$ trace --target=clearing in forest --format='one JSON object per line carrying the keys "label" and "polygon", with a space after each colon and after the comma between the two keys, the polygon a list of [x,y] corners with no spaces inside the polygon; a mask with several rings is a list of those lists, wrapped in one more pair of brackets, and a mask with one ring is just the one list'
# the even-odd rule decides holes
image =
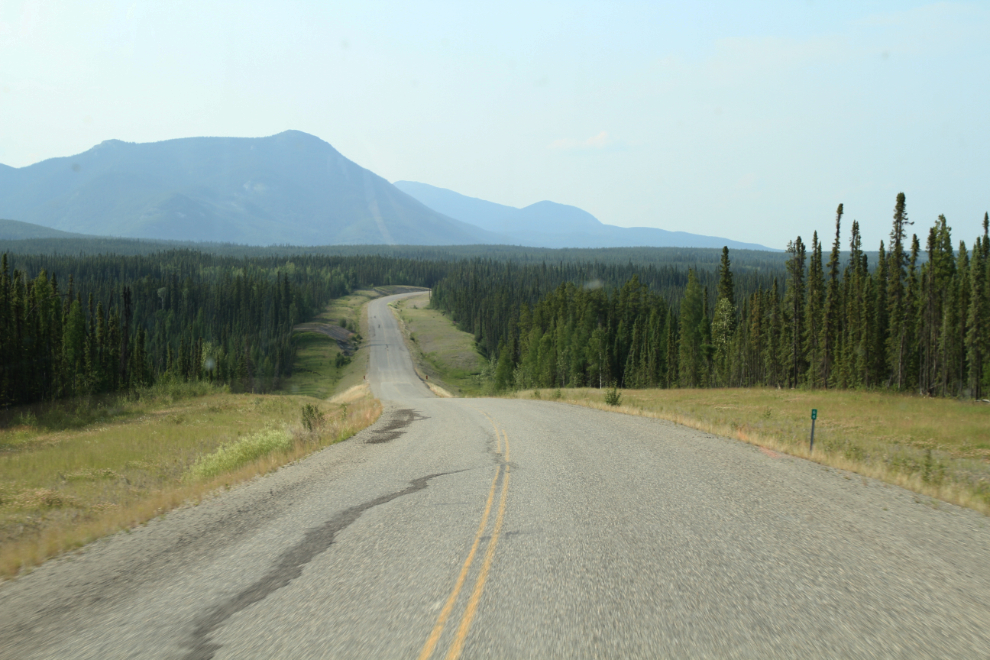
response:
{"label": "clearing in forest", "polygon": [[451,319],[440,311],[429,307],[429,298],[426,294],[406,299],[394,304],[398,319],[417,370],[431,382],[456,395],[475,395],[483,393],[485,384],[483,374],[488,364],[476,347],[473,335],[458,329]]}

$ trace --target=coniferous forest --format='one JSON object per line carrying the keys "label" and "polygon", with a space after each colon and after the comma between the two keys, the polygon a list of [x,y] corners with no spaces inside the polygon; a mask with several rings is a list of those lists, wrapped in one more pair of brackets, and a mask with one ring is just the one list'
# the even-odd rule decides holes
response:
{"label": "coniferous forest", "polygon": [[890,240],[875,253],[865,251],[857,222],[843,235],[843,206],[839,205],[830,247],[814,232],[809,246],[798,236],[782,258],[774,253],[695,250],[537,251],[522,249],[444,251],[340,250],[345,254],[310,253],[286,256],[287,248],[256,248],[235,256],[230,245],[216,249],[136,250],[128,256],[79,252],[75,255],[4,253],[0,265],[0,407],[82,395],[125,391],[169,379],[227,383],[234,391],[268,391],[293,372],[292,327],[358,286],[402,284],[432,287],[432,305],[448,313],[492,361],[491,385],[496,391],[533,387],[739,387],[878,388],[937,396],[986,398],[990,390],[990,241],[987,215],[972,248],[954,244],[946,218],[939,217],[923,240],[908,234],[909,222],[903,193],[896,200]]}
{"label": "coniferous forest", "polygon": [[874,264],[863,248],[858,222],[853,222],[847,239],[842,234],[843,206],[838,206],[830,250],[815,231],[809,246],[799,236],[789,244],[783,269],[734,270],[727,248],[716,270],[673,270],[597,265],[519,266],[509,263],[477,262],[460,264],[436,286],[432,305],[449,313],[495,360],[494,389],[540,387],[739,387],[878,388],[937,396],[985,398],[990,390],[990,241],[987,215],[972,248],[954,244],[944,215],[935,222],[924,241],[908,233],[909,222],[903,193],[897,197],[889,243],[881,243]]}
{"label": "coniferous forest", "polygon": [[393,280],[430,286],[441,272],[430,262],[372,257],[231,258],[184,249],[154,254],[124,257],[112,255],[69,257],[54,255],[1,255],[0,260],[0,407],[83,395],[124,391],[167,379],[202,380],[229,384],[234,391],[268,391],[292,373],[292,327],[334,298],[348,294],[358,283],[388,283]]}

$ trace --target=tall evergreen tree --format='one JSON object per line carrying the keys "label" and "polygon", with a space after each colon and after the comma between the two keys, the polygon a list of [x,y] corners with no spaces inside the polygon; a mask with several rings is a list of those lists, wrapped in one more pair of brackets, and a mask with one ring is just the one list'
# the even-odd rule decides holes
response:
{"label": "tall evergreen tree", "polygon": [[883,241],[881,241],[878,252],[877,269],[872,278],[873,308],[873,313],[869,323],[870,336],[869,387],[878,387],[884,384],[889,384],[889,377],[890,371],[888,357],[889,315],[888,294],[889,262]]}
{"label": "tall evergreen tree", "polygon": [[796,240],[789,243],[787,251],[791,256],[787,262],[788,278],[784,296],[783,309],[784,319],[782,349],[782,362],[786,370],[788,387],[795,387],[800,384],[800,380],[806,369],[803,347],[804,332],[805,278],[806,252],[805,245],[799,235]]}
{"label": "tall evergreen tree", "polygon": [[734,309],[736,304],[735,300],[733,276],[729,256],[729,250],[727,246],[723,246],[722,253],[719,269],[719,276],[716,301],[723,299],[727,299]]}
{"label": "tall evergreen tree", "polygon": [[694,270],[688,272],[688,280],[681,305],[680,324],[679,357],[678,361],[679,373],[678,383],[681,387],[692,388],[701,386],[704,366],[703,343],[703,321],[705,317],[703,293]]}
{"label": "tall evergreen tree", "polygon": [[987,287],[987,267],[984,256],[983,240],[981,236],[974,245],[969,281],[970,293],[967,321],[966,347],[969,372],[968,385],[973,397],[978,399],[983,398],[984,367],[990,348],[987,343],[987,334],[986,329],[990,324],[990,292]]}
{"label": "tall evergreen tree", "polygon": [[770,292],[767,292],[765,308],[767,316],[767,328],[764,361],[766,373],[766,384],[779,387],[783,384],[785,375],[781,355],[786,346],[783,330],[785,326],[777,278],[775,278]]}
{"label": "tall evergreen tree", "polygon": [[904,192],[897,194],[890,238],[890,253],[886,261],[887,281],[886,293],[888,330],[886,344],[888,367],[893,386],[899,390],[904,388],[908,353],[909,315],[906,304],[907,255],[904,250],[904,240],[907,236],[906,229],[911,223],[908,219]]}
{"label": "tall evergreen tree", "polygon": [[821,348],[822,384],[825,388],[836,385],[837,376],[833,372],[839,348],[841,322],[840,275],[841,246],[840,242],[841,230],[841,221],[844,209],[840,202],[836,212],[835,235],[827,267],[827,281],[825,285],[825,292],[820,344]]}
{"label": "tall evergreen tree", "polygon": [[812,249],[807,284],[807,294],[804,313],[804,353],[808,364],[807,383],[814,388],[825,386],[826,371],[821,343],[824,321],[823,317],[824,307],[825,286],[822,261],[822,249],[816,230],[813,235]]}
{"label": "tall evergreen tree", "polygon": [[678,333],[677,329],[679,326],[678,320],[671,312],[667,317],[665,333],[666,335],[666,371],[664,379],[664,383],[665,387],[670,388],[674,387],[678,384],[679,374],[679,358],[680,350],[678,339]]}

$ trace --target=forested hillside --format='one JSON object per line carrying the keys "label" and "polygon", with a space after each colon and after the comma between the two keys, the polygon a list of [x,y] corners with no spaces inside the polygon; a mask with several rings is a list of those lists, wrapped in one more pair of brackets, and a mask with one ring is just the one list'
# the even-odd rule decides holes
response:
{"label": "forested hillside", "polygon": [[382,284],[394,281],[431,286],[443,271],[433,262],[366,257],[332,258],[318,257],[237,259],[183,250],[144,256],[106,256],[76,257],[7,255],[0,256],[0,407],[86,394],[110,393],[148,385],[165,378],[229,383],[234,390],[264,391],[278,386],[280,379],[291,374],[293,351],[291,328],[333,298],[343,296],[360,283]]}
{"label": "forested hillside", "polygon": [[[548,263],[567,262],[679,266],[684,268],[696,266],[717,266],[721,249],[705,248],[535,248],[506,245],[456,245],[434,246],[402,245],[333,245],[311,246],[290,245],[254,246],[244,244],[95,237],[3,239],[3,230],[12,224],[26,226],[42,232],[53,231],[39,226],[0,220],[0,252],[26,254],[97,255],[101,254],[132,255],[152,254],[168,250],[185,249],[232,257],[353,256],[372,255],[405,259],[454,261],[465,259],[482,258],[519,263]],[[747,267],[781,267],[786,259],[786,253],[752,250],[733,251],[735,264]]]}
{"label": "forested hillside", "polygon": [[432,304],[448,312],[465,329],[473,332],[481,347],[497,358],[495,388],[558,387],[614,384],[623,387],[727,387],[764,386],[827,388],[885,388],[931,395],[984,397],[990,389],[990,241],[987,217],[971,251],[961,240],[956,250],[944,215],[929,230],[924,254],[917,234],[907,243],[908,221],[903,193],[897,198],[890,244],[881,244],[874,265],[863,250],[858,222],[852,222],[848,258],[842,259],[842,204],[837,210],[834,241],[826,257],[816,231],[809,248],[799,236],[790,244],[783,270],[734,270],[726,248],[717,270],[567,264],[530,266],[477,261],[461,265],[437,285]]}

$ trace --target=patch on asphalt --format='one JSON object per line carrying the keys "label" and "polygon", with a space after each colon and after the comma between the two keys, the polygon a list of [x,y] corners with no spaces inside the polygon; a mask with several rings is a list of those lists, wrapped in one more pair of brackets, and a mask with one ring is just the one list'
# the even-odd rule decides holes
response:
{"label": "patch on asphalt", "polygon": [[406,428],[414,421],[428,419],[412,409],[400,409],[392,413],[386,424],[383,427],[373,430],[371,437],[364,442],[371,444],[376,444],[389,442],[399,437],[404,433]]}
{"label": "patch on asphalt", "polygon": [[303,569],[315,557],[330,548],[335,539],[335,535],[357,520],[365,511],[427,488],[430,480],[456,472],[446,472],[428,475],[409,482],[406,488],[374,499],[342,511],[318,527],[308,530],[301,541],[284,551],[269,571],[257,581],[229,599],[205,612],[197,620],[197,624],[186,644],[188,650],[184,660],[211,660],[221,648],[220,644],[211,640],[212,633],[224,624],[233,615],[261,601],[302,575]]}

